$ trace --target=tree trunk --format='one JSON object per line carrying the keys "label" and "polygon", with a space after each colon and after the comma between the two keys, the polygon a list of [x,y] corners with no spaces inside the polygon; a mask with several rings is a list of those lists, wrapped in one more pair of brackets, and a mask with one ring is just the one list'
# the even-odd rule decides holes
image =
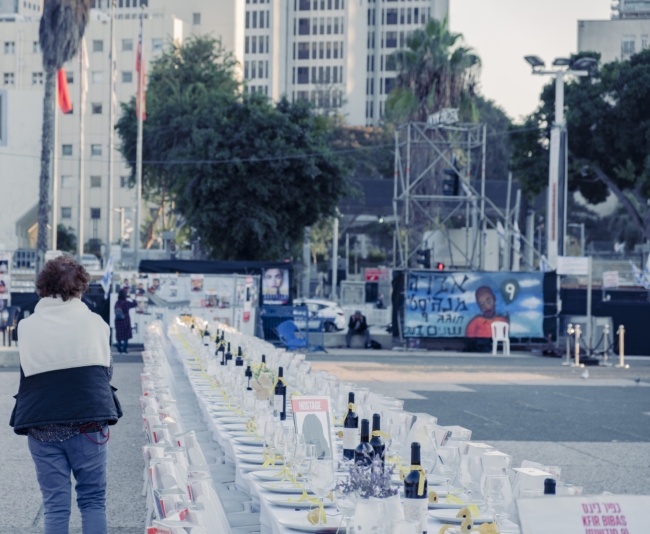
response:
{"label": "tree trunk", "polygon": [[47,69],[46,74],[43,107],[42,139],[41,156],[41,167],[39,185],[38,226],[37,249],[39,258],[37,268],[39,271],[43,266],[43,258],[48,245],[48,233],[47,229],[49,217],[49,193],[51,166],[52,150],[53,150],[55,101],[56,69]]}

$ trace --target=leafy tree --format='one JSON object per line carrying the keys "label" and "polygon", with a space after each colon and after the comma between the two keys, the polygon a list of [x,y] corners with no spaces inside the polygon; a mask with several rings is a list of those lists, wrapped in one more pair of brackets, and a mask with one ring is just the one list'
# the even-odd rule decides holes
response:
{"label": "leafy tree", "polygon": [[407,42],[407,48],[392,53],[396,61],[397,72],[395,87],[388,96],[386,106],[389,116],[399,123],[410,120],[425,122],[429,114],[445,108],[460,108],[465,117],[474,117],[473,97],[481,62],[479,57],[468,47],[462,45],[462,34],[449,32],[446,18],[442,23],[432,18],[424,28],[415,30]]}
{"label": "leafy tree", "polygon": [[[512,122],[503,109],[494,102],[477,94],[474,99],[479,122],[486,123],[487,136],[486,145],[486,180],[503,180],[507,179],[510,156],[512,150],[509,133]],[[472,175],[479,176],[479,168],[482,162],[476,160],[477,169]]]}
{"label": "leafy tree", "polygon": [[59,223],[57,226],[57,250],[73,253],[77,253],[77,241],[76,237],[73,232],[72,228],[67,227],[63,224]]}
{"label": "leafy tree", "polygon": [[[607,63],[590,78],[571,82],[566,85],[565,98],[568,108],[566,116],[569,135],[569,189],[578,189],[589,202],[596,204],[605,200],[609,190],[617,197],[638,232],[646,239],[650,239],[650,210],[646,201],[650,196],[650,86],[650,50],[645,50],[626,61]],[[538,128],[540,130],[514,136],[513,168],[521,172],[527,192],[532,195],[545,189],[548,178],[548,150],[549,128],[554,119],[554,87],[550,85],[544,88],[541,107],[528,118],[524,127]],[[599,58],[595,53],[583,54],[572,57],[574,61],[584,55]],[[627,229],[624,233],[629,239],[632,234]]]}
{"label": "leafy tree", "polygon": [[39,183],[38,228],[37,247],[39,254],[38,270],[42,267],[43,255],[47,249],[47,234],[51,161],[54,139],[53,135],[54,125],[56,78],[58,70],[77,53],[78,47],[88,21],[90,9],[90,0],[51,0],[45,2],[39,26],[39,40],[45,74],[41,147],[41,167]]}

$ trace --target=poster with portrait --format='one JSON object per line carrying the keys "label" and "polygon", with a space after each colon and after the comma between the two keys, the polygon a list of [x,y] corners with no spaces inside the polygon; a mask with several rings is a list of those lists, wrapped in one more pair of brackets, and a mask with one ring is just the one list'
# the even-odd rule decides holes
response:
{"label": "poster with portrait", "polygon": [[11,261],[11,253],[7,252],[0,252],[0,275],[3,274],[8,274],[9,272],[10,265]]}
{"label": "poster with portrait", "polygon": [[289,303],[289,273],[288,269],[271,268],[263,270],[263,287],[262,291],[263,297],[263,305],[283,305]]}
{"label": "poster with portrait", "polygon": [[192,293],[202,293],[204,284],[204,276],[201,274],[192,274],[190,277],[190,289]]}
{"label": "poster with portrait", "polygon": [[409,273],[406,299],[405,336],[423,338],[492,338],[492,322],[505,322],[509,324],[509,336],[516,338],[543,338],[544,298],[543,286],[544,272],[475,272],[469,271],[439,272],[414,271]]}
{"label": "poster with portrait", "polygon": [[293,414],[294,424],[296,432],[304,435],[306,444],[314,444],[316,449],[316,456],[320,459],[331,459],[333,450],[331,426],[330,399],[326,396],[301,396],[292,398],[291,403]]}
{"label": "poster with portrait", "polygon": [[0,296],[5,296],[10,294],[11,290],[11,285],[10,276],[7,274],[0,274]]}
{"label": "poster with portrait", "polygon": [[150,294],[159,294],[161,290],[162,284],[161,285],[162,276],[157,274],[150,274],[147,283],[147,292]]}

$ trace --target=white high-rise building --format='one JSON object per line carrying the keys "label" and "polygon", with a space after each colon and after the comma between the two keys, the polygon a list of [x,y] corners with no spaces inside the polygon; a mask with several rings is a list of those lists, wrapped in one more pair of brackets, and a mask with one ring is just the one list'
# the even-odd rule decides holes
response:
{"label": "white high-rise building", "polygon": [[301,99],[312,103],[321,111],[337,110],[343,113],[350,125],[375,125],[383,118],[385,98],[394,84],[395,66],[389,55],[400,47],[404,47],[409,34],[415,29],[421,27],[431,18],[441,20],[448,15],[449,0],[246,0],[244,73],[248,91],[260,91],[276,100],[285,95],[292,101]]}

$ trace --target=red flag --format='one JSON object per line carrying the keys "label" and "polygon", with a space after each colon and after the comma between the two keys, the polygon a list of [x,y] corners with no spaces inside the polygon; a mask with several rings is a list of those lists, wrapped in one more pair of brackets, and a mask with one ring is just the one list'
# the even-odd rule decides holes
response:
{"label": "red flag", "polygon": [[64,68],[60,68],[58,72],[58,85],[57,98],[58,104],[63,114],[70,113],[73,109],[68,86],[66,73]]}
{"label": "red flag", "polygon": [[142,121],[146,120],[146,73],[144,65],[144,60],[142,50],[141,38],[138,44],[136,59],[136,71],[138,74],[138,79],[136,97],[136,117],[139,117],[140,92],[142,89]]}

